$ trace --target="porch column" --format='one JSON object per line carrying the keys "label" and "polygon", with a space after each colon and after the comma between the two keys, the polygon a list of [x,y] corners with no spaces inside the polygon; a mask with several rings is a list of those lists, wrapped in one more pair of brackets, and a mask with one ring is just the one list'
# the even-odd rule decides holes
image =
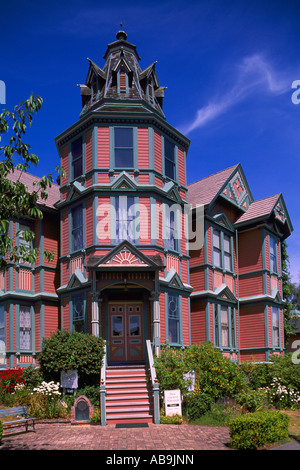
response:
{"label": "porch column", "polygon": [[154,354],[159,357],[160,349],[160,312],[159,297],[159,293],[155,292],[152,293],[153,309],[153,336],[154,350]]}
{"label": "porch column", "polygon": [[92,334],[97,337],[99,337],[100,333],[100,329],[99,312],[99,293],[92,293]]}

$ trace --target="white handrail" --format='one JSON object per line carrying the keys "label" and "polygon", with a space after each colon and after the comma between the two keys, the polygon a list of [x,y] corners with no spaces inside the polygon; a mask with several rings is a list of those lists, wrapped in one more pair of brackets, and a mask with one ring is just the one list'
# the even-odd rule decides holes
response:
{"label": "white handrail", "polygon": [[104,346],[104,350],[103,361],[101,367],[100,385],[103,386],[105,386],[106,382],[106,343]]}
{"label": "white handrail", "polygon": [[153,355],[152,351],[151,342],[150,340],[146,340],[147,351],[148,355],[149,366],[151,375],[152,384],[153,384],[157,383],[156,370],[155,372],[154,363]]}

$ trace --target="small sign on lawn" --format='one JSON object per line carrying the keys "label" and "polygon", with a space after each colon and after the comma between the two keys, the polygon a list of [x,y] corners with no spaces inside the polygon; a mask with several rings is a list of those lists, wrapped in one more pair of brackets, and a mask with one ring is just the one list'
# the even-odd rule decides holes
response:
{"label": "small sign on lawn", "polygon": [[165,414],[167,416],[172,416],[177,415],[182,416],[181,401],[181,394],[180,390],[170,390],[164,392]]}

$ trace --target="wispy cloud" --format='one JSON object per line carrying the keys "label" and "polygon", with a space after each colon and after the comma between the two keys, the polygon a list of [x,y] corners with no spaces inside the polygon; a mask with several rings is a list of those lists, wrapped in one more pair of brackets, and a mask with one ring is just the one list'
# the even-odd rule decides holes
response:
{"label": "wispy cloud", "polygon": [[264,59],[262,55],[257,54],[252,56],[244,58],[241,64],[237,65],[237,74],[236,79],[232,87],[220,98],[216,97],[205,106],[198,110],[193,121],[189,124],[182,126],[181,131],[186,135],[194,130],[203,126],[225,113],[231,108],[244,99],[255,92],[259,89],[265,89],[270,93],[278,95],[283,93],[290,89],[290,81],[272,68],[269,62]]}

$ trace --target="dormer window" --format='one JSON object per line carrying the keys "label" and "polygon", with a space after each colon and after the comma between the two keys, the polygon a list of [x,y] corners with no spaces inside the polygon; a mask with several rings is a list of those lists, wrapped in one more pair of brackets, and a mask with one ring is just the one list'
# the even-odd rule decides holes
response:
{"label": "dormer window", "polygon": [[150,101],[153,102],[154,102],[154,95],[153,84],[151,80],[148,85],[148,96]]}
{"label": "dormer window", "polygon": [[97,82],[95,78],[94,77],[92,84],[92,100],[96,99],[97,93],[98,89],[97,91]]}
{"label": "dormer window", "polygon": [[127,92],[128,84],[128,79],[127,74],[123,71],[119,71],[118,76],[118,84],[119,92],[121,93],[125,93]]}

